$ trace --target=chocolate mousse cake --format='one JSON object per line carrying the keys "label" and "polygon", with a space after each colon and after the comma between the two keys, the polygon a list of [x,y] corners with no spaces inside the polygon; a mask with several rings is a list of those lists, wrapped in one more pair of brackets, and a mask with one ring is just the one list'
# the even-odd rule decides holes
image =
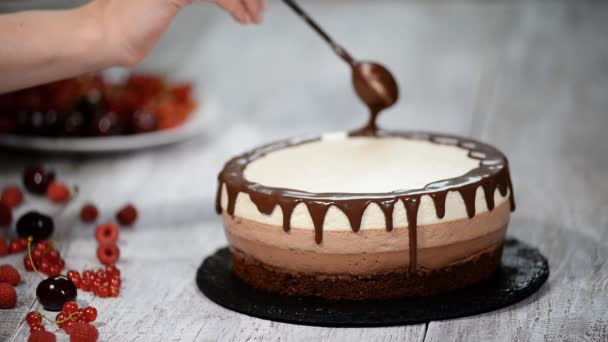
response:
{"label": "chocolate mousse cake", "polygon": [[286,140],[260,147],[229,160],[220,174],[216,210],[223,215],[225,231],[233,258],[233,272],[248,284],[260,289],[284,295],[313,296],[336,300],[380,299],[427,295],[471,285],[489,278],[497,269],[500,263],[503,240],[514,203],[507,158],[494,147],[469,139],[449,135],[414,132],[374,131],[372,135],[368,132],[327,134],[320,137]]}

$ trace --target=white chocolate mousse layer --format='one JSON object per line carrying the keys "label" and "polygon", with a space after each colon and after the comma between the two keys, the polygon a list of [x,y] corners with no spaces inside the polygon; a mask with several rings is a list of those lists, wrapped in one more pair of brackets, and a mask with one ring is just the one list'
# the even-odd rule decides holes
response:
{"label": "white chocolate mousse layer", "polygon": [[[246,180],[270,187],[277,187],[317,193],[384,193],[401,190],[419,189],[430,183],[460,176],[479,166],[480,161],[468,156],[469,150],[453,145],[444,145],[425,140],[417,140],[394,137],[377,138],[369,137],[348,137],[344,134],[327,134],[321,140],[274,151],[252,162],[245,169]],[[446,196],[444,218],[437,217],[433,200],[427,194],[421,197],[417,217],[418,227],[468,218],[463,198],[459,192],[451,191]],[[283,215],[278,205],[270,216],[260,212],[247,193],[242,192],[237,195],[234,216],[273,226],[282,226]],[[339,208],[331,206],[325,217],[323,231],[352,231],[347,217]],[[372,229],[385,230],[386,226],[384,214],[378,205],[371,203],[364,212],[361,224],[361,230]],[[314,230],[313,221],[305,204],[301,203],[295,207],[291,220],[291,228]],[[394,205],[393,220],[395,227],[407,227],[408,223],[404,204],[400,200]],[[476,191],[475,206],[476,215],[488,211],[484,192],[480,185]],[[509,200],[509,192],[503,197],[497,188],[494,197],[496,208]],[[228,199],[225,185],[222,185],[220,205],[225,212]]]}

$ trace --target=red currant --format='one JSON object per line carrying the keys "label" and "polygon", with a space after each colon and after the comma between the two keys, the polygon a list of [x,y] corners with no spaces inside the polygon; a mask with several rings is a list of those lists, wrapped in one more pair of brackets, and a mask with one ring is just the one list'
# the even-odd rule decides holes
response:
{"label": "red currant", "polygon": [[87,306],[83,311],[83,315],[86,319],[87,323],[90,323],[95,321],[97,317],[97,309],[91,306]]}
{"label": "red currant", "polygon": [[67,322],[66,320],[68,319],[69,315],[64,312],[61,312],[56,316],[55,321],[59,328],[64,328]]}
{"label": "red currant", "polygon": [[109,295],[109,290],[107,286],[103,285],[102,285],[100,286],[99,286],[97,291],[96,292],[99,297],[103,298],[107,298]]}
{"label": "red currant", "polygon": [[9,253],[12,254],[22,252],[24,249],[20,242],[18,240],[14,240],[10,242],[8,249]]}
{"label": "red currant", "polygon": [[120,288],[117,286],[110,285],[110,296],[113,297],[118,297],[120,293]]}
{"label": "red currant", "polygon": [[30,327],[30,334],[32,334],[36,332],[41,332],[45,331],[45,330],[44,326],[40,325],[35,325]]}
{"label": "red currant", "polygon": [[107,279],[107,274],[103,269],[99,269],[95,274],[96,278],[103,282],[104,281]]}
{"label": "red currant", "polygon": [[82,278],[85,280],[92,280],[94,278],[94,274],[92,270],[84,270]]}
{"label": "red currant", "polygon": [[29,312],[26,316],[26,321],[29,326],[32,327],[36,325],[41,325],[42,323],[42,317],[40,313],[36,311],[31,311],[33,312]]}
{"label": "red currant", "polygon": [[78,311],[78,306],[76,302],[71,301],[65,303],[62,308],[62,311],[68,315],[68,316]]}
{"label": "red currant", "polygon": [[27,249],[29,243],[27,238],[18,238],[16,241],[20,244],[23,249],[23,250]]}
{"label": "red currant", "polygon": [[82,280],[79,278],[70,278],[70,279],[78,289],[79,288],[81,287]]}
{"label": "red currant", "polygon": [[24,267],[27,271],[31,271],[30,272],[34,270],[34,268],[29,257],[27,256],[25,256],[24,259]]}
{"label": "red currant", "polygon": [[60,259],[60,255],[58,251],[54,250],[52,250],[48,252],[46,256],[47,260],[52,263],[57,261]]}
{"label": "red currant", "polygon": [[42,260],[44,256],[44,252],[40,249],[35,249],[35,250],[31,252],[31,256],[32,260],[37,261]]}
{"label": "red currant", "polygon": [[66,274],[67,277],[71,279],[74,278],[80,278],[80,275],[78,271],[74,270],[69,270]]}
{"label": "red currant", "polygon": [[121,285],[121,279],[118,277],[114,277],[110,279],[110,285],[113,286],[120,287]]}
{"label": "red currant", "polygon": [[45,260],[43,260],[40,264],[39,268],[40,272],[49,274],[48,273],[49,271],[51,266],[49,262]]}
{"label": "red currant", "polygon": [[115,265],[111,264],[112,265],[106,265],[105,270],[107,274],[113,275],[120,276],[120,271]]}

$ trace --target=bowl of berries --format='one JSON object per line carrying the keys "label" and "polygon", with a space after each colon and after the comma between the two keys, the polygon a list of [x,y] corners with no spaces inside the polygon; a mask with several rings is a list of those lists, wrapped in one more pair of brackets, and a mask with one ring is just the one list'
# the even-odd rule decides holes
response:
{"label": "bowl of berries", "polygon": [[0,146],[12,148],[57,152],[89,153],[122,151],[146,148],[176,143],[201,134],[208,125],[210,113],[208,100],[203,104],[192,84],[187,82],[174,82],[153,74],[131,74],[124,77],[108,77],[107,73],[77,77],[0,95]]}

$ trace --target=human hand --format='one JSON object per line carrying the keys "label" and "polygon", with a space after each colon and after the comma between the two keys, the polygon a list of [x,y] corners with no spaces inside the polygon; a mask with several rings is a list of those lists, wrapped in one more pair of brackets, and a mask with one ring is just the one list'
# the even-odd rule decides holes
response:
{"label": "human hand", "polygon": [[[96,0],[86,6],[82,10],[95,17],[103,33],[104,45],[109,49],[107,53],[115,59],[114,64],[129,66],[136,65],[145,58],[156,44],[163,33],[180,10],[196,1],[190,0]],[[215,4],[229,13],[241,24],[262,23],[262,13],[267,5],[267,0],[204,0],[207,2]]]}

